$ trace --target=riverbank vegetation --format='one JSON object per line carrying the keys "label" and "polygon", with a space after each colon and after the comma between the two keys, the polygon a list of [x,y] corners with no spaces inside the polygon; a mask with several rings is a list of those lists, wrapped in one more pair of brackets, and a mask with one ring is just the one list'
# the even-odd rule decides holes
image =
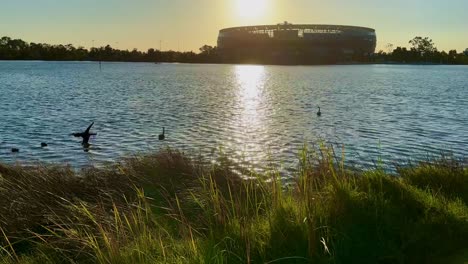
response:
{"label": "riverbank vegetation", "polygon": [[[130,50],[122,50],[113,48],[109,45],[98,47],[93,47],[89,49],[82,47],[76,47],[71,44],[63,45],[53,45],[41,43],[29,43],[19,39],[13,39],[9,37],[2,37],[0,40],[0,60],[35,60],[58,61],[114,61],[137,62],[170,62],[193,63],[222,63],[223,61],[218,51],[217,47],[206,45],[202,46],[197,53],[191,51],[187,52],[167,51],[163,51],[151,48],[146,51],[140,51],[136,49]],[[468,49],[464,52],[458,52],[452,49],[448,52],[442,51],[438,51],[432,40],[428,38],[416,37],[409,41],[411,48],[401,47],[394,48],[392,44],[386,45],[386,51],[382,50],[371,56],[366,58],[342,58],[343,62],[348,63],[400,63],[433,64],[468,64]]]}
{"label": "riverbank vegetation", "polygon": [[192,51],[188,52],[179,52],[171,50],[166,51],[162,51],[151,48],[144,52],[136,49],[130,50],[122,50],[113,48],[109,45],[98,47],[93,47],[89,49],[82,47],[76,47],[72,44],[62,45],[54,45],[42,43],[29,43],[19,39],[14,39],[7,37],[2,37],[0,40],[0,60],[34,60],[57,61],[112,61],[135,62],[175,62],[198,63],[213,63],[220,62],[216,52],[216,47],[205,45],[201,47],[198,54]]}
{"label": "riverbank vegetation", "polygon": [[405,47],[398,47],[394,48],[390,43],[386,45],[387,52],[381,50],[375,54],[374,62],[396,63],[425,64],[468,64],[468,48],[463,52],[459,52],[455,50],[445,51],[439,51],[436,47],[434,42],[430,38],[417,36],[408,42],[412,46],[408,49]]}
{"label": "riverbank vegetation", "polygon": [[0,255],[3,263],[300,263],[461,263],[468,260],[468,170],[463,162],[448,158],[396,168],[396,174],[389,174],[378,167],[365,171],[351,169],[337,159],[333,151],[321,148],[315,151],[304,150],[300,155],[300,166],[292,179],[285,181],[274,168],[261,175],[245,170],[240,173],[251,177],[240,177],[227,158],[222,158],[214,165],[169,149],[150,155],[129,158],[105,168],[90,168],[78,173],[67,167],[0,165]]}

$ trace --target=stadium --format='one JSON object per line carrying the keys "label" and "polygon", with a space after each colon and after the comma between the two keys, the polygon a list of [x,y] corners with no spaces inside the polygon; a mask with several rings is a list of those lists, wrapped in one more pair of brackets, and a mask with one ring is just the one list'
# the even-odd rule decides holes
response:
{"label": "stadium", "polygon": [[285,22],[284,24],[251,26],[227,28],[220,30],[218,38],[218,48],[223,61],[229,63],[256,63],[279,64],[327,64],[353,62],[366,62],[375,51],[376,43],[376,34],[374,29],[363,27],[335,25],[314,25],[304,24],[296,25]]}

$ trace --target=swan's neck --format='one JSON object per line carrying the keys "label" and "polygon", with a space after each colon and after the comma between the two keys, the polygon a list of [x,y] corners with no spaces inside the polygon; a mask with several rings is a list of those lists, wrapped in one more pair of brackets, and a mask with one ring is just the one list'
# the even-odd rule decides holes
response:
{"label": "swan's neck", "polygon": [[163,136],[165,133],[165,128],[163,126]]}

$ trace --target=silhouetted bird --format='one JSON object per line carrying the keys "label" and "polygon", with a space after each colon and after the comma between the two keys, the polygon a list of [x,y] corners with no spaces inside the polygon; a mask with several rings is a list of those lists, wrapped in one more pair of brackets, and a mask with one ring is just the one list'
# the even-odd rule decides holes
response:
{"label": "silhouetted bird", "polygon": [[164,140],[165,138],[165,129],[163,126],[163,133],[159,135],[159,140]]}
{"label": "silhouetted bird", "polygon": [[321,112],[320,107],[318,107],[319,111],[318,109],[317,116],[321,116]]}
{"label": "silhouetted bird", "polygon": [[49,145],[47,143],[43,142],[41,143],[41,147],[46,147]]}
{"label": "silhouetted bird", "polygon": [[75,136],[76,137],[81,137],[83,138],[82,145],[87,148],[88,146],[89,148],[89,142],[90,136],[98,135],[95,133],[91,133],[89,132],[91,128],[94,124],[94,122],[91,123],[91,124],[84,132],[80,133],[72,133],[71,135]]}
{"label": "silhouetted bird", "polygon": [[19,151],[19,149],[17,148],[13,148],[12,147],[11,152],[16,153],[20,152]]}

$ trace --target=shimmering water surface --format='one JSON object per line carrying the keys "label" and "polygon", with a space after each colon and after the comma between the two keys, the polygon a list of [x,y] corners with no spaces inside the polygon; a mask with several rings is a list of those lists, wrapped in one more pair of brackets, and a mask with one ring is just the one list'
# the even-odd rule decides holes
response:
{"label": "shimmering water surface", "polygon": [[[67,163],[77,168],[91,164],[97,165],[136,153],[156,150],[167,146],[210,157],[221,149],[240,164],[261,165],[269,161],[286,169],[295,167],[298,150],[306,143],[329,142],[345,145],[346,159],[361,165],[368,165],[380,158],[384,161],[395,161],[421,159],[449,150],[462,159],[468,154],[468,66],[416,66],[388,65],[288,67],[280,66],[151,64],[137,63],[103,63],[101,72],[97,63],[85,62],[0,62],[0,161],[11,163],[17,161],[57,163]],[[87,153],[83,151],[79,140],[68,134],[86,129],[91,121],[96,121],[93,130],[99,134],[92,141],[92,149]],[[156,136],[166,127],[166,141],[160,142]],[[317,118],[317,106],[321,107],[323,115]],[[10,153],[12,147],[20,148],[20,153]],[[46,142],[50,145],[42,150],[40,142]]]}

